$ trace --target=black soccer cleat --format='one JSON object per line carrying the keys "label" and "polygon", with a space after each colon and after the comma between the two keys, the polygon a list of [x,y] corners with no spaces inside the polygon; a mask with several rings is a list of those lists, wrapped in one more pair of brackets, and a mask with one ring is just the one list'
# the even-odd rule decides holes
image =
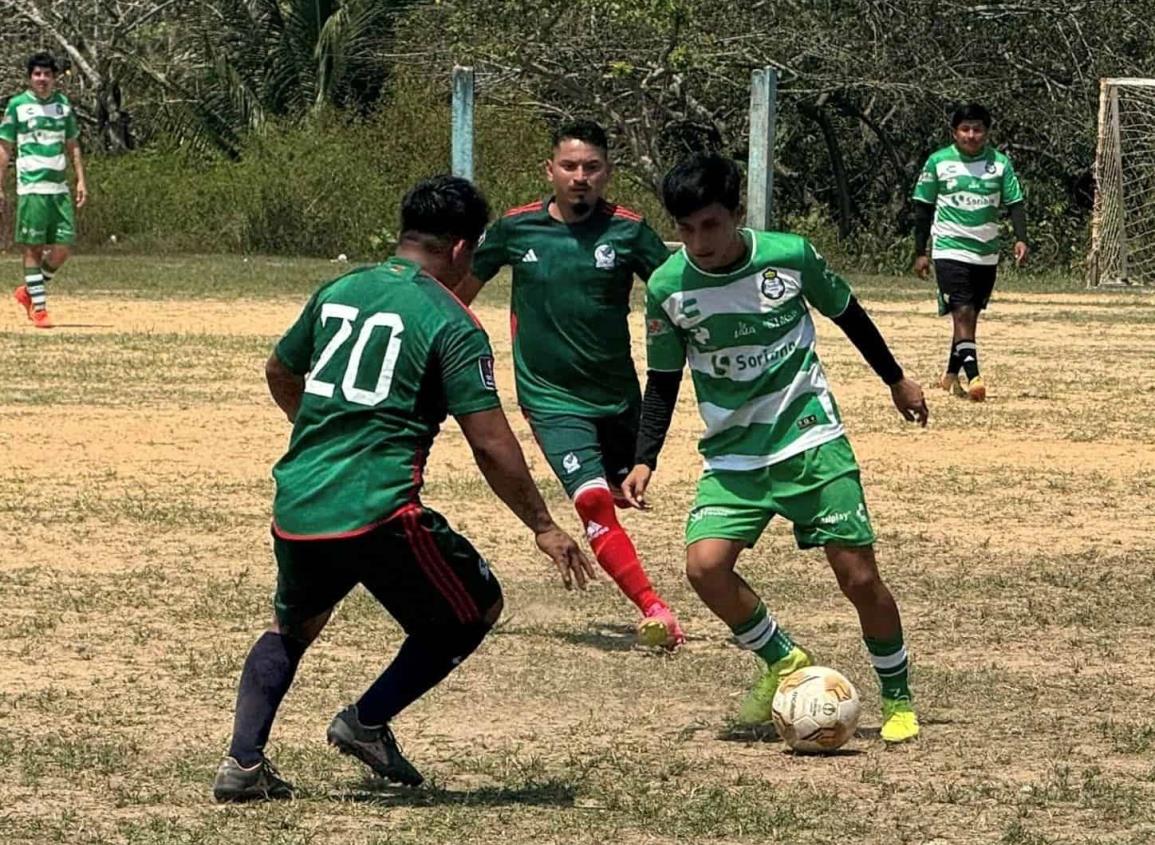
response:
{"label": "black soccer cleat", "polygon": [[387,724],[378,728],[370,728],[361,724],[355,705],[349,705],[334,718],[327,731],[327,741],[343,754],[354,756],[369,767],[382,778],[408,786],[419,786],[425,779],[404,756],[391,730]]}
{"label": "black soccer cleat", "polygon": [[262,755],[258,763],[248,768],[243,767],[232,757],[225,757],[218,768],[213,786],[213,793],[215,800],[222,803],[288,799],[294,796],[294,786],[281,777],[270,761]]}

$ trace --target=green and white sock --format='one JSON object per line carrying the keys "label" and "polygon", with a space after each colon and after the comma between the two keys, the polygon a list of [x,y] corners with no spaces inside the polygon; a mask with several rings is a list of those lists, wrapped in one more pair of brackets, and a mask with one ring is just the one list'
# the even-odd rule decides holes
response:
{"label": "green and white sock", "polygon": [[912,699],[908,678],[909,668],[909,660],[901,630],[896,638],[884,640],[868,638],[864,639],[873,666],[879,678],[882,696],[889,699]]}
{"label": "green and white sock", "polygon": [[46,294],[44,276],[40,268],[24,267],[24,280],[35,311],[43,311],[46,307]]}
{"label": "green and white sock", "polygon": [[732,629],[741,647],[756,653],[770,666],[789,655],[795,646],[792,640],[781,628],[762,602],[759,603],[753,615],[749,620]]}

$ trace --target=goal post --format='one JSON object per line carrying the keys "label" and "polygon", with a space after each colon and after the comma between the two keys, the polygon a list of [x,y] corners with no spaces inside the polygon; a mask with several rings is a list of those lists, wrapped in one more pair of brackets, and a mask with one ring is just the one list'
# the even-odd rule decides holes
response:
{"label": "goal post", "polygon": [[1100,81],[1097,146],[1094,170],[1095,190],[1090,253],[1088,259],[1088,284],[1092,287],[1155,287],[1155,79],[1129,78],[1107,78]]}

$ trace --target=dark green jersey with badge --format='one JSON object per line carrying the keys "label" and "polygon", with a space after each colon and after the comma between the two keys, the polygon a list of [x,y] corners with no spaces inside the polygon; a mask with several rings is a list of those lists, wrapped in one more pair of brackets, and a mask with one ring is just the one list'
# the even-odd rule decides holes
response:
{"label": "dark green jersey with badge", "polygon": [[581,224],[569,224],[553,219],[547,209],[552,199],[513,209],[490,227],[474,258],[474,274],[482,281],[490,280],[504,264],[512,267],[511,327],[519,405],[531,411],[598,417],[621,413],[639,400],[640,393],[632,357],[628,321],[630,292],[635,274],[645,280],[670,255],[663,241],[639,215],[623,207],[604,202]]}
{"label": "dark green jersey with badge", "polygon": [[468,309],[440,284],[407,259],[394,258],[381,265],[353,271],[319,288],[276,348],[276,356],[292,372],[305,376],[304,392],[286,455],[275,466],[274,522],[278,533],[286,538],[352,535],[368,528],[419,498],[426,456],[447,414],[464,415],[499,407],[489,339]]}

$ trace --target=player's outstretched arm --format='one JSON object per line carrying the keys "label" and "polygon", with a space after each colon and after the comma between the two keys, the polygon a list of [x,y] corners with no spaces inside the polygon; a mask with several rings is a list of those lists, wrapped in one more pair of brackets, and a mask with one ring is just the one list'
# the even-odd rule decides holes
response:
{"label": "player's outstretched arm", "polygon": [[923,427],[927,426],[928,410],[921,386],[913,380],[906,378],[878,329],[856,298],[852,295],[845,310],[833,320],[843,331],[878,375],[890,388],[895,406],[907,421],[916,421]]}
{"label": "player's outstretched arm", "polygon": [[914,223],[915,257],[913,268],[915,274],[924,279],[929,275],[930,263],[928,248],[934,213],[934,206],[925,202],[915,200],[914,205]]}
{"label": "player's outstretched arm", "polygon": [[643,510],[648,508],[645,494],[670,427],[680,388],[682,374],[680,370],[676,372],[649,370],[643,401],[634,467],[622,484],[622,495],[631,506]]}
{"label": "player's outstretched arm", "polygon": [[301,403],[304,390],[304,377],[294,373],[285,366],[274,352],[268,359],[265,369],[266,378],[271,396],[284,413],[290,422],[294,422]]}
{"label": "player's outstretched arm", "polygon": [[570,536],[556,525],[529,472],[520,446],[510,428],[504,413],[499,407],[488,410],[457,416],[457,420],[473,452],[476,463],[493,491],[534,534],[539,549],[554,561],[568,590],[575,586],[584,589],[587,582],[595,578],[595,567]]}

